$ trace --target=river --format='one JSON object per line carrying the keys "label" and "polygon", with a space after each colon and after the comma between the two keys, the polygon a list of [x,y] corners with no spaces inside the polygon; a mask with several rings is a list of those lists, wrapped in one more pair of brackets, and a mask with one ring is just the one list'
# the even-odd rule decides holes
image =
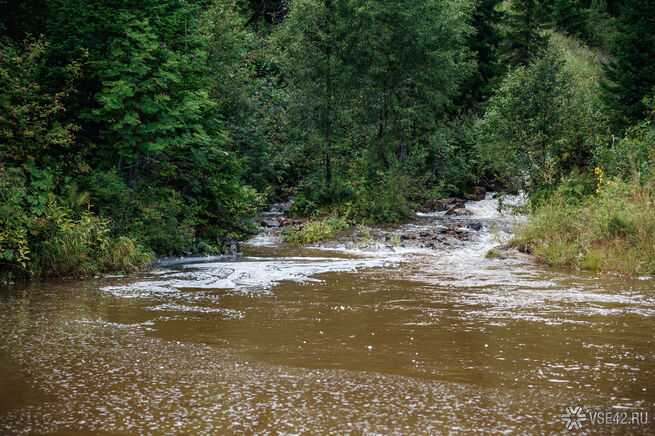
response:
{"label": "river", "polygon": [[[146,273],[126,277],[116,276],[80,281],[67,280],[39,282],[0,291],[0,434],[109,435],[148,434],[349,434],[564,433],[566,408],[582,406],[587,410],[649,413],[647,422],[610,425],[582,421],[583,431],[600,434],[655,434],[655,279],[564,272],[547,268],[520,254],[489,259],[486,251],[507,239],[515,217],[499,213],[494,197],[467,205],[472,216],[448,218],[439,213],[425,214],[403,227],[385,230],[386,237],[363,243],[337,243],[311,248],[290,247],[265,234],[254,238],[239,257],[183,259],[165,263]],[[436,245],[412,244],[409,235],[449,227],[465,237],[440,240]]]}

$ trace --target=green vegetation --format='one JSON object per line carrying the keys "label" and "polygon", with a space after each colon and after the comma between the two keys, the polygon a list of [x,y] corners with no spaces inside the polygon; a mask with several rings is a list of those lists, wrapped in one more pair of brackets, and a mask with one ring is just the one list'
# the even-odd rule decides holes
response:
{"label": "green vegetation", "polygon": [[530,222],[519,230],[513,244],[535,255],[550,265],[572,267],[601,271],[613,271],[629,274],[655,274],[655,214],[652,210],[655,206],[655,182],[651,181],[645,185],[635,182],[625,182],[611,178],[599,188],[598,195],[585,199],[579,203],[571,202],[567,194],[557,193],[541,205],[531,217]]}
{"label": "green vegetation", "polygon": [[[249,228],[248,220],[262,199],[242,178],[245,165],[235,151],[230,135],[238,136],[226,121],[242,112],[239,93],[245,93],[247,68],[241,65],[248,39],[236,14],[225,12],[224,5],[203,6],[193,2],[83,2],[71,0],[38,5],[34,2],[10,3],[0,28],[4,31],[0,43],[0,196],[3,200],[0,222],[0,249],[4,277],[27,277],[35,275],[81,275],[110,270],[132,270],[144,266],[153,256],[191,252],[218,252],[229,239],[243,235]],[[36,30],[43,35],[36,39],[31,36]]]}
{"label": "green vegetation", "polygon": [[[534,254],[550,265],[572,267],[601,271],[613,271],[629,274],[655,274],[655,151],[655,106],[653,100],[649,100],[653,117],[628,130],[625,137],[613,143],[606,143],[596,149],[594,177],[583,177],[578,174],[563,181],[552,195],[537,204],[529,222],[520,228],[512,244]],[[591,189],[594,193],[584,195]]]}
{"label": "green vegetation", "polygon": [[654,95],[655,85],[655,35],[653,21],[655,14],[655,4],[651,2],[645,2],[637,0],[628,0],[623,2],[620,15],[617,22],[617,33],[610,46],[611,60],[605,67],[607,78],[604,84],[604,96],[616,125],[622,127],[638,121],[646,116],[648,108],[642,101],[645,97]]}
{"label": "green vegetation", "polygon": [[311,220],[306,223],[300,228],[286,228],[283,234],[283,239],[287,242],[301,245],[306,244],[310,244],[330,239],[337,235],[341,231],[347,229],[349,225],[346,219],[339,217],[327,217],[329,218]]}
{"label": "green vegetation", "polygon": [[547,196],[572,172],[582,170],[589,162],[594,150],[608,138],[607,122],[600,97],[601,64],[598,56],[575,41],[555,33],[551,38],[550,48],[541,56],[526,66],[520,66],[506,75],[487,105],[486,111],[477,124],[479,151],[479,156],[483,165],[497,178],[503,180],[505,185],[524,190],[534,195]]}
{"label": "green vegetation", "polygon": [[[219,252],[255,230],[252,217],[268,202],[294,197],[293,214],[314,218],[300,231],[288,231],[287,239],[304,244],[331,236],[346,224],[403,222],[421,204],[439,197],[462,194],[476,185],[528,192],[537,222],[554,201],[589,211],[601,203],[606,188],[596,189],[594,167],[627,192],[647,192],[652,176],[652,128],[649,122],[655,88],[655,43],[652,28],[655,11],[649,2],[493,0],[291,0],[151,0],[14,2],[0,0],[0,263],[0,277],[5,280],[43,275],[81,275],[142,268],[155,256]],[[563,264],[616,268],[595,248],[598,262],[574,262],[562,254]],[[538,233],[527,232],[521,240],[539,252]],[[623,215],[620,219],[641,236],[641,220]]]}

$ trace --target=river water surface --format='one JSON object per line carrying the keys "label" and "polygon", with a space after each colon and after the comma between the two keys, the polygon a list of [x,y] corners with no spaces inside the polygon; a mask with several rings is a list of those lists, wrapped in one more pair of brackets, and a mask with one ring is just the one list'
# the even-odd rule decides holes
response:
{"label": "river water surface", "polygon": [[549,433],[567,431],[561,416],[569,406],[606,411],[646,411],[650,422],[637,425],[582,424],[585,432],[604,434],[655,434],[655,280],[569,273],[547,269],[518,254],[502,259],[487,259],[484,253],[507,238],[512,218],[497,213],[495,199],[469,204],[473,217],[449,218],[430,213],[394,233],[439,226],[450,220],[483,224],[479,230],[465,230],[468,238],[431,249],[372,242],[367,247],[346,245],[308,249],[288,247],[265,235],[255,238],[242,255],[234,258],[188,259],[166,264],[138,276],[38,283],[0,291],[0,434],[314,434],[319,433],[356,434]]}

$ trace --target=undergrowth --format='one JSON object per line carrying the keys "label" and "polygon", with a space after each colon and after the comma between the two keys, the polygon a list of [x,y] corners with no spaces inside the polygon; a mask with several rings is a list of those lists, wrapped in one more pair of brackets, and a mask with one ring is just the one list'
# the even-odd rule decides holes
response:
{"label": "undergrowth", "polygon": [[636,178],[631,181],[612,179],[606,181],[599,177],[599,184],[596,195],[574,203],[560,192],[536,207],[528,223],[519,228],[512,245],[531,253],[549,265],[597,271],[611,271],[630,275],[655,274],[655,177],[643,184]]}

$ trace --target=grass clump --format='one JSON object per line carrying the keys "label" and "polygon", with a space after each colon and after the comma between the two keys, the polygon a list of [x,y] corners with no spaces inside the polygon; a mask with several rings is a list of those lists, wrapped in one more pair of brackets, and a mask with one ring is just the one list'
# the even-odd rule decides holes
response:
{"label": "grass clump", "polygon": [[153,255],[129,237],[123,236],[115,237],[111,235],[108,221],[87,212],[78,218],[70,218],[62,208],[51,208],[49,216],[50,236],[42,242],[35,254],[35,263],[37,267],[32,274],[47,276],[75,276],[79,277],[106,272],[133,272],[143,268],[153,260]]}
{"label": "grass clump", "polygon": [[301,245],[310,244],[330,239],[337,235],[341,231],[349,227],[348,221],[342,217],[326,217],[328,218],[314,219],[309,221],[301,227],[284,229],[283,236],[284,241],[289,243]]}
{"label": "grass clump", "polygon": [[122,236],[110,241],[105,247],[98,259],[100,268],[104,271],[111,271],[132,272],[139,271],[154,260],[154,255],[129,237]]}
{"label": "grass clump", "polygon": [[513,245],[531,253],[549,265],[599,271],[610,271],[632,275],[655,274],[655,177],[647,183],[641,183],[636,179],[627,182],[617,179],[601,180],[596,194],[581,201],[573,202],[559,191],[551,197],[535,208],[529,222],[518,229]]}

